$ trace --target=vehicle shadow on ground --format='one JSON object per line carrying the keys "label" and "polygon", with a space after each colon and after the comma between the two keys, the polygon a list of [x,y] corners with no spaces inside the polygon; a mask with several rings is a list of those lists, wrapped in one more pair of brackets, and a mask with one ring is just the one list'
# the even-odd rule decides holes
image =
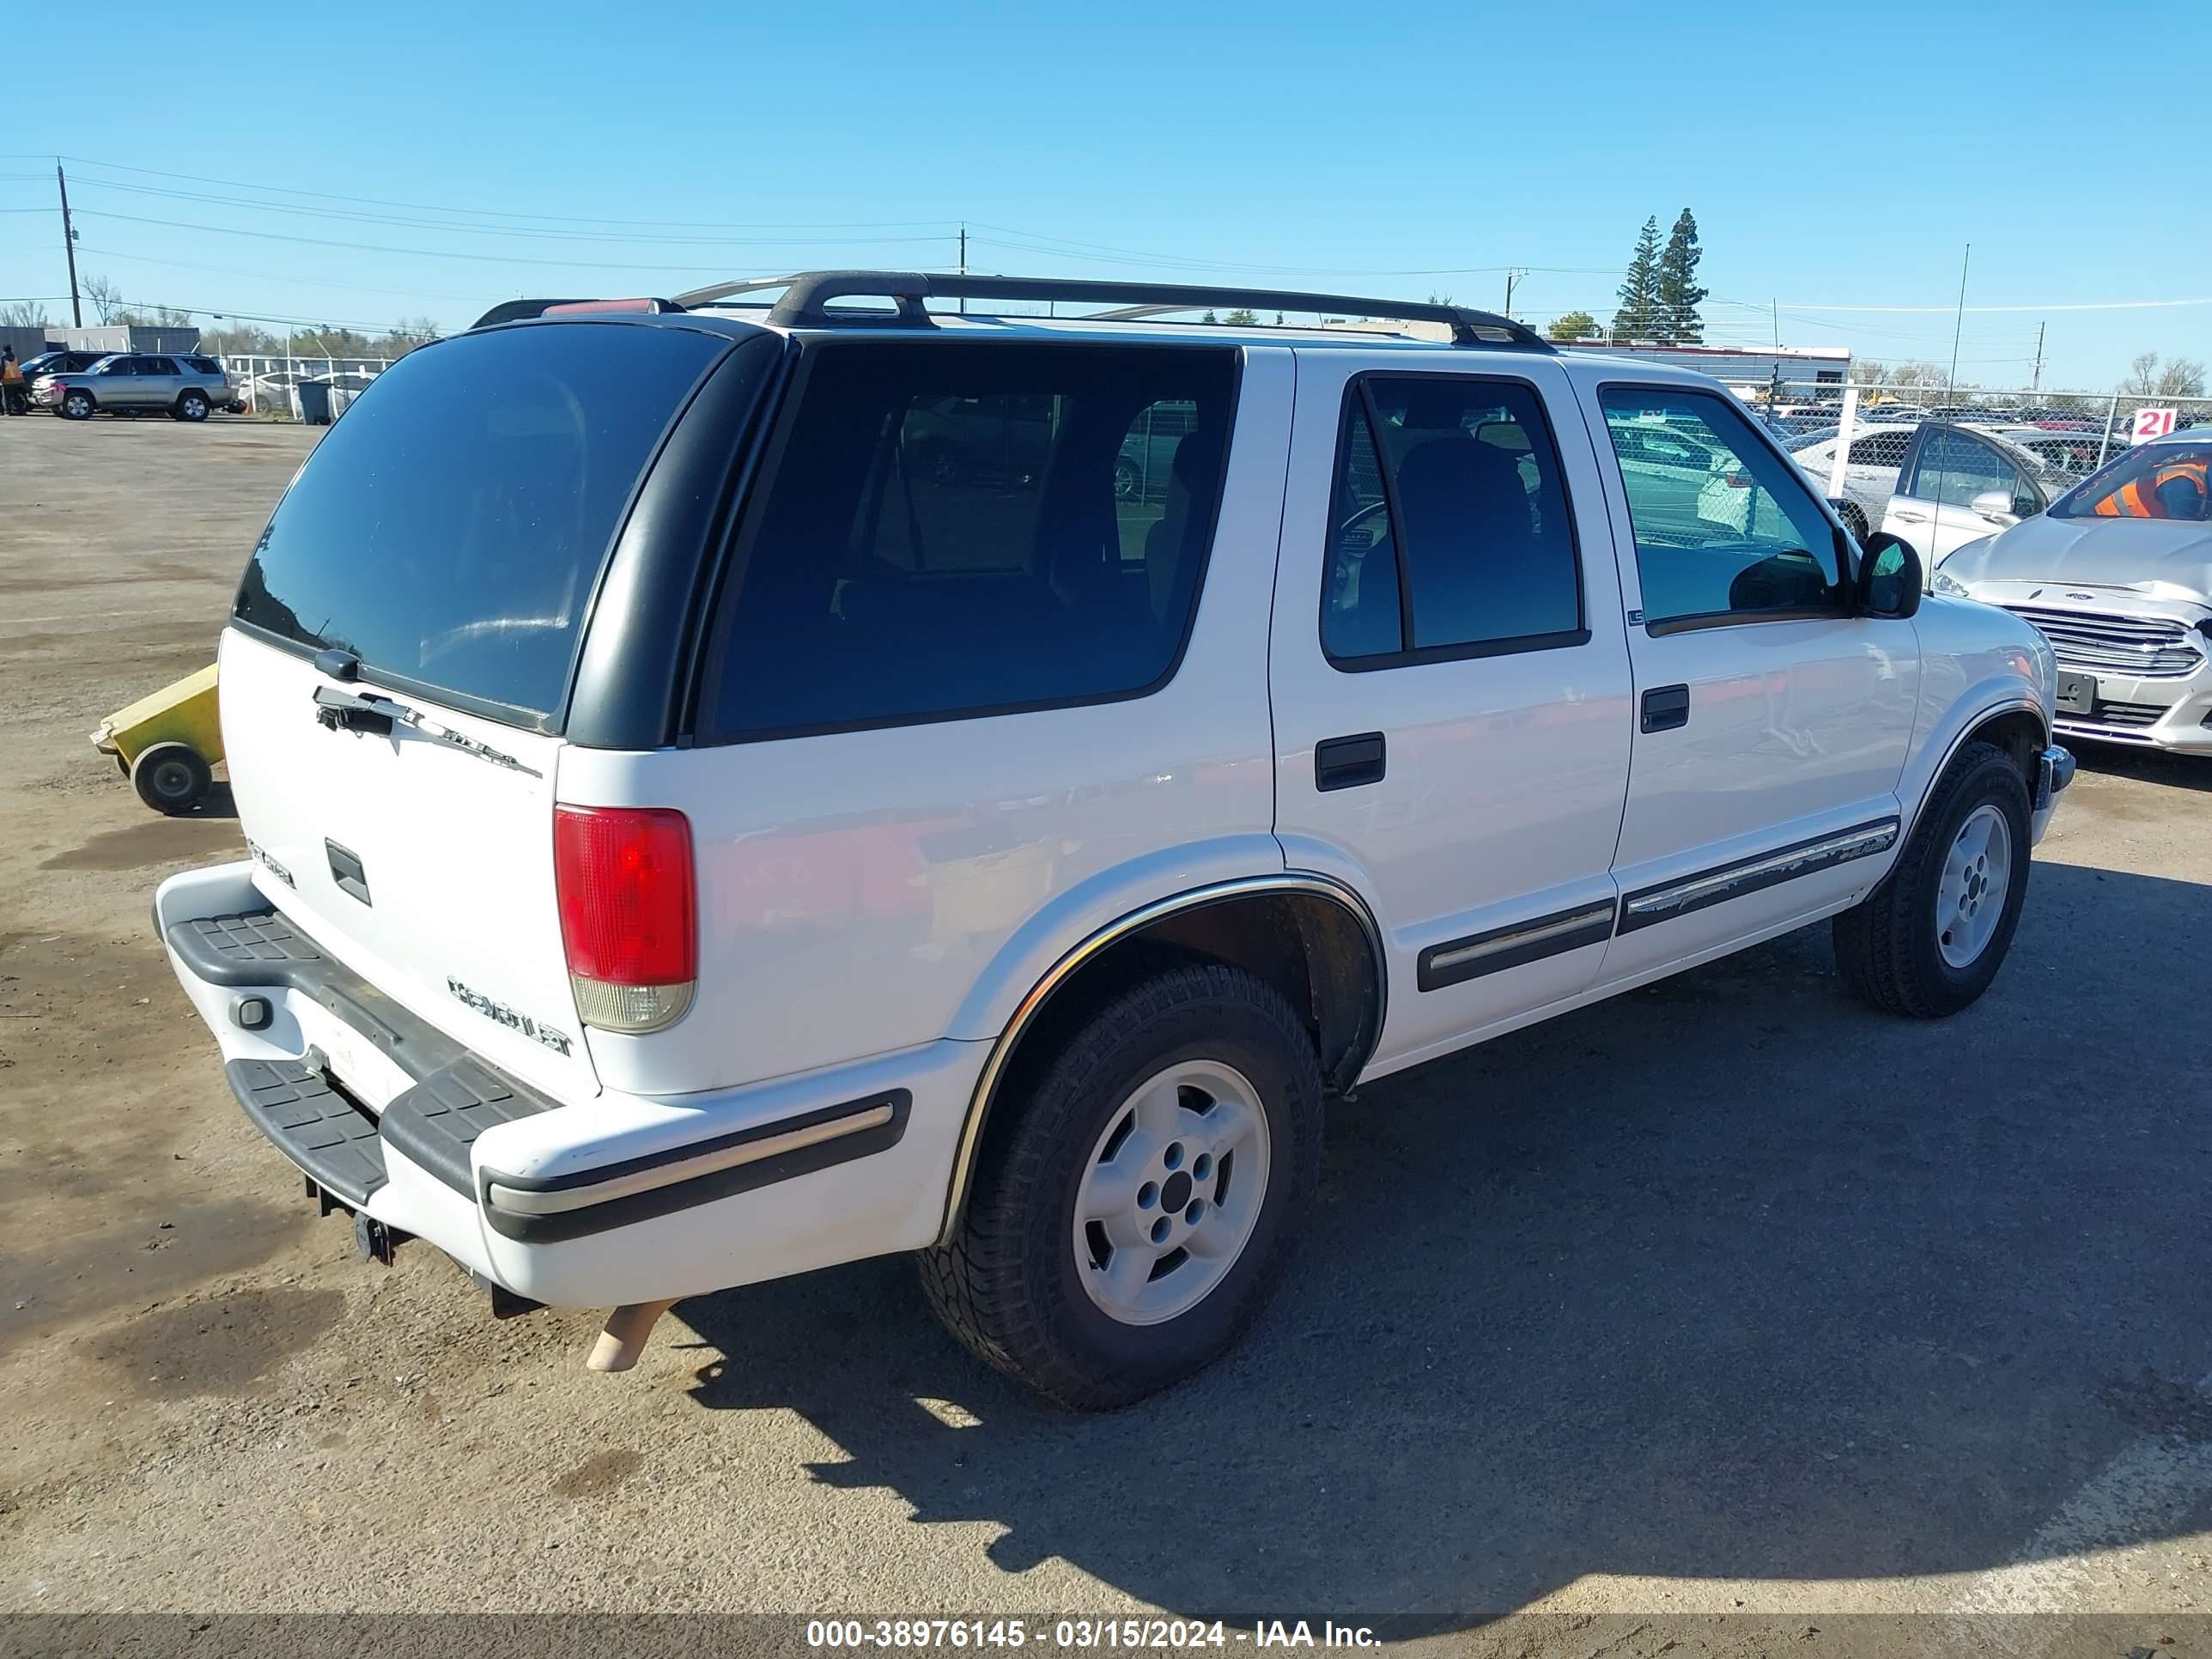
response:
{"label": "vehicle shadow on ground", "polygon": [[1379,1085],[1333,1111],[1324,1183],[1275,1304],[1243,1348],[1194,1383],[1110,1417],[1069,1416],[981,1368],[933,1323],[905,1261],[878,1261],[686,1303],[678,1312],[720,1355],[698,1370],[694,1397],[708,1408],[796,1410],[845,1451],[809,1473],[832,1486],[889,1488],[924,1522],[991,1522],[990,1559],[1012,1571],[1054,1556],[1128,1594],[1188,1615],[1400,1614],[1401,1630],[1454,1626],[1510,1611],[1583,1574],[1822,1580],[1959,1571],[2001,1565],[2110,1457],[2147,1435],[2212,1439],[2212,1413],[2192,1384],[2212,1369],[2208,1060],[2200,1047],[2112,1034],[2201,976],[2212,887],[2041,864],[2015,951],[1989,997],[1959,1019],[1923,1025],[1863,1011],[1839,987],[1823,926]]}
{"label": "vehicle shadow on ground", "polygon": [[2212,793],[2212,757],[2069,740],[2081,770],[2108,775],[2132,779],[2163,787]]}

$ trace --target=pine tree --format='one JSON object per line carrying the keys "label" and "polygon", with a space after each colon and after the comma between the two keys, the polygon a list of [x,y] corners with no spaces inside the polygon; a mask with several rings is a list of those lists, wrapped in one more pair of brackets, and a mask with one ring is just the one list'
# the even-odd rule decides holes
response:
{"label": "pine tree", "polygon": [[1652,339],[1661,320],[1657,302],[1659,234],[1656,215],[1648,218],[1640,232],[1632,261],[1619,291],[1620,306],[1613,320],[1612,335],[1615,343]]}
{"label": "pine tree", "polygon": [[1698,308],[1709,292],[1695,283],[1696,270],[1702,257],[1694,216],[1686,207],[1675,222],[1656,267],[1656,292],[1659,339],[1673,343],[1701,343],[1702,323]]}

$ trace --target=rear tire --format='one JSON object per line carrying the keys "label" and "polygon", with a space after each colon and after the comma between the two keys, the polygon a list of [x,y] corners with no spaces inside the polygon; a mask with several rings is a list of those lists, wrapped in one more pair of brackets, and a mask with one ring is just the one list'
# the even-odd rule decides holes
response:
{"label": "rear tire", "polygon": [[213,783],[210,764],[186,744],[173,741],[156,744],[142,751],[130,769],[132,786],[145,805],[167,816],[188,814],[205,798]]}
{"label": "rear tire", "polygon": [[[1219,963],[1178,967],[1143,981],[1105,1006],[1047,1063],[1024,1099],[1003,1098],[980,1154],[969,1200],[952,1244],[921,1254],[921,1275],[930,1301],[951,1330],[981,1358],[1070,1408],[1095,1411],[1122,1407],[1194,1375],[1233,1346],[1264,1305],[1279,1274],[1291,1226],[1317,1181],[1322,1129],[1321,1078],[1313,1042],[1285,999],[1255,977]],[[1116,1279],[1109,1270],[1125,1258],[1133,1271]]]}
{"label": "rear tire", "polygon": [[201,422],[206,420],[210,412],[210,404],[204,394],[197,391],[188,390],[179,395],[173,412],[176,419],[188,422]]}
{"label": "rear tire", "polygon": [[1846,501],[1838,510],[1838,514],[1847,531],[1856,543],[1863,544],[1869,535],[1869,526],[1864,512],[1855,503]]}
{"label": "rear tire", "polygon": [[1881,1011],[1922,1018],[1946,1018],[1973,1004],[1990,985],[2008,953],[2024,902],[2029,873],[2033,805],[2026,781],[2010,757],[1992,744],[1974,741],[1965,747],[1935,787],[1895,867],[1860,905],[1835,917],[1831,927],[1838,967],[1852,994]]}

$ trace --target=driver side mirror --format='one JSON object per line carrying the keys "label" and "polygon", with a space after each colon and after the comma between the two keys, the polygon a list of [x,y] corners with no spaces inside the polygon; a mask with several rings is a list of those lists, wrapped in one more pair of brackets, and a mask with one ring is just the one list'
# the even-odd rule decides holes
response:
{"label": "driver side mirror", "polygon": [[1983,491],[1972,497],[1970,502],[1970,510],[1985,520],[2008,526],[2019,522],[2018,503],[2010,491],[2000,489]]}
{"label": "driver side mirror", "polygon": [[1906,619],[1917,613],[1923,595],[1925,576],[1920,557],[1911,544],[1886,532],[1875,532],[1863,543],[1857,574],[1857,613],[1862,616],[1887,619]]}

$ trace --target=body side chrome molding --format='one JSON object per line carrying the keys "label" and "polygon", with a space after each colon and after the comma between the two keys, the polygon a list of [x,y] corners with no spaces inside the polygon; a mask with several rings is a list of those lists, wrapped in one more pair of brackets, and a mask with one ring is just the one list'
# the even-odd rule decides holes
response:
{"label": "body side chrome molding", "polygon": [[1624,901],[1620,931],[1624,934],[1807,874],[1887,850],[1899,837],[1900,820],[1893,815],[1629,895]]}
{"label": "body side chrome molding", "polygon": [[1608,939],[1613,933],[1618,901],[1609,898],[1448,942],[1422,951],[1418,962],[1418,988],[1425,993]]}
{"label": "body side chrome molding", "polygon": [[1020,1041],[1053,994],[1075,972],[1113,945],[1170,915],[1247,896],[1297,895],[1325,898],[1349,912],[1358,921],[1368,943],[1376,973],[1376,1006],[1370,1031],[1365,1035],[1368,1054],[1379,1042],[1387,1012],[1388,964],[1382,932],[1372,913],[1355,890],[1334,878],[1312,872],[1288,872],[1279,874],[1237,878],[1183,892],[1141,907],[1099,929],[1059,959],[1024,997],[994,1043],[973,1091],[957,1144],[938,1243],[946,1244],[953,1238],[969,1191],[986,1121],[1006,1069]]}

